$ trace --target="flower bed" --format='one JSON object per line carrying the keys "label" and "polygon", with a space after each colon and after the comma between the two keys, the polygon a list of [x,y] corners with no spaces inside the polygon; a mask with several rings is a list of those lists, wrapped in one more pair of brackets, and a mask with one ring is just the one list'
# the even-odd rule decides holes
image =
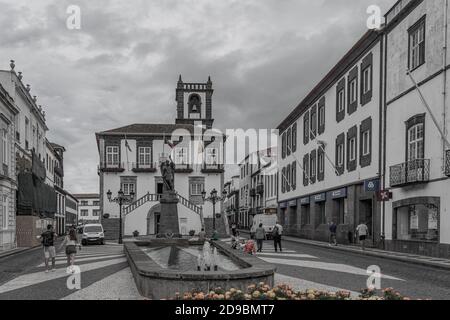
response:
{"label": "flower bed", "polygon": [[398,292],[391,288],[378,291],[367,289],[361,291],[359,297],[351,297],[350,291],[342,291],[332,292],[309,289],[305,291],[295,291],[290,285],[279,285],[272,288],[263,282],[256,285],[252,285],[248,287],[246,292],[232,288],[228,290],[217,288],[207,293],[195,291],[189,292],[182,294],[176,292],[174,300],[412,300],[403,296]]}

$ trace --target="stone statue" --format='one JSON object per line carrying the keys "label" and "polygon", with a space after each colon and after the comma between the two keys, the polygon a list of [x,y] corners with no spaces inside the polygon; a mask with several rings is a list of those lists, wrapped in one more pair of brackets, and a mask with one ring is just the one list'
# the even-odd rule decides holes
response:
{"label": "stone statue", "polygon": [[164,185],[164,190],[167,191],[175,191],[174,186],[175,165],[170,156],[169,155],[169,160],[163,161],[160,166],[162,176]]}

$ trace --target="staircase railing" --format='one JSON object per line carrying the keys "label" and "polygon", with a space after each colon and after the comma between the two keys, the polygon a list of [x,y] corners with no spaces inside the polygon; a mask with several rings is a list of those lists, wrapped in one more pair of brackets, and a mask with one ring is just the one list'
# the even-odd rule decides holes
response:
{"label": "staircase railing", "polygon": [[[160,201],[161,197],[161,194],[153,194],[147,193],[147,194],[133,202],[133,203],[123,209],[123,215],[125,216],[129,214],[143,205],[148,202],[155,202]],[[185,206],[187,208],[197,214],[199,214],[203,221],[203,211],[202,207],[199,206],[194,204],[179,194],[177,194],[177,198],[179,199],[181,205]]]}
{"label": "staircase railing", "polygon": [[123,209],[123,213],[125,216],[129,214],[143,205],[148,202],[156,202],[160,200],[161,196],[160,194],[153,194],[147,193],[147,194],[133,202],[133,203]]}
{"label": "staircase railing", "polygon": [[189,209],[199,215],[202,215],[202,207],[196,205],[191,202],[190,201],[179,194],[177,194],[177,196],[181,204]]}

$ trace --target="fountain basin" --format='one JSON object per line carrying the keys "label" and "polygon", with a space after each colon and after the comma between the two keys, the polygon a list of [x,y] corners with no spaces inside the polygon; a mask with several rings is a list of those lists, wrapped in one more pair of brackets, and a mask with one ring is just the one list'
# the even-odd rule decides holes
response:
{"label": "fountain basin", "polygon": [[173,297],[177,291],[181,293],[197,290],[207,292],[218,287],[226,289],[235,288],[245,291],[249,285],[264,282],[273,287],[275,267],[253,256],[232,249],[230,245],[217,240],[211,243],[227,261],[226,271],[224,266],[217,271],[205,271],[189,270],[185,268],[170,268],[152,259],[148,254],[152,249],[175,246],[181,249],[194,250],[199,243],[192,243],[185,239],[157,239],[144,241],[126,242],[124,248],[136,285],[141,295],[150,299],[167,299]]}

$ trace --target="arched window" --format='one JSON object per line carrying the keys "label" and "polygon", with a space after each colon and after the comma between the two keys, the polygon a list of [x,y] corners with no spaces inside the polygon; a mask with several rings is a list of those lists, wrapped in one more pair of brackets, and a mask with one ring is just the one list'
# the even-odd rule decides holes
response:
{"label": "arched window", "polygon": [[406,127],[407,131],[406,136],[406,151],[407,149],[406,157],[408,162],[411,161],[425,159],[425,146],[424,141],[425,133],[424,129],[425,125],[425,115],[417,115],[413,117],[406,122]]}
{"label": "arched window", "polygon": [[201,114],[201,104],[202,106],[201,97],[197,94],[194,94],[190,95],[188,104],[189,108],[189,112],[190,114],[195,113]]}

